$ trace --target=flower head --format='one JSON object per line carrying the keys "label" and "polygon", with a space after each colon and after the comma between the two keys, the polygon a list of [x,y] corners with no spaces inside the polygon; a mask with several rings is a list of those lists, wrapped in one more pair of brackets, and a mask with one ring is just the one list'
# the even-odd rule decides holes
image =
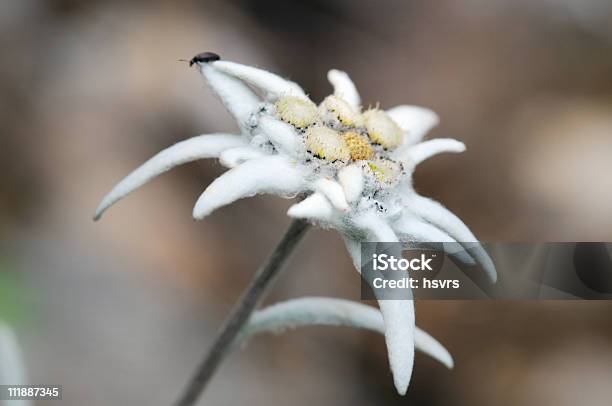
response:
{"label": "flower head", "polygon": [[[393,242],[408,241],[462,244],[467,251],[449,253],[455,260],[471,265],[478,263],[493,282],[496,278],[495,267],[466,224],[439,203],[417,194],[412,187],[412,174],[416,165],[440,152],[458,153],[465,150],[464,143],[451,139],[421,140],[438,121],[436,113],[422,107],[403,105],[385,111],[379,108],[362,109],[359,93],[347,73],[331,69],[327,75],[334,91],[317,106],[299,85],[267,71],[223,60],[211,53],[202,53],[207,56],[190,61],[196,65],[239,125],[240,134],[214,134],[202,135],[178,143],[159,153],[129,175],[105,196],[96,212],[96,220],[110,206],[151,179],[177,165],[203,158],[217,158],[229,170],[212,182],[197,200],[193,212],[195,219],[202,219],[217,209],[240,199],[262,193],[274,194],[288,198],[300,195],[305,198],[288,209],[289,217],[305,219],[326,228],[334,228],[342,234],[356,267],[360,271],[360,243],[366,241]],[[398,393],[405,394],[411,376],[415,341],[413,300],[379,300],[391,368]]]}

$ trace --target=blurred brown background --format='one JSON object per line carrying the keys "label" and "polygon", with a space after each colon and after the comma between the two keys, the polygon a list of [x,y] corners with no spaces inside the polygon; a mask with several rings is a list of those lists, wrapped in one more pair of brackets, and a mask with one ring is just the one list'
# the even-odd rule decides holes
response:
{"label": "blurred brown background", "polygon": [[[227,59],[268,68],[301,83],[317,101],[331,91],[324,74],[332,67],[348,71],[359,87],[365,104],[419,104],[436,110],[443,121],[431,136],[454,136],[468,145],[466,154],[439,156],[417,170],[416,188],[453,209],[484,241],[537,241],[612,240],[612,3],[606,0],[318,1],[167,1],[3,0],[0,4],[0,124],[0,264],[18,304],[6,317],[14,321],[23,345],[32,383],[64,385],[64,405],[169,405],[197,366],[215,331],[254,270],[272,248],[289,222],[285,214],[290,202],[270,196],[239,201],[197,224],[189,216],[198,194],[223,169],[213,160],[187,165],[157,179],[109,211],[98,224],[90,221],[95,206],[112,185],[157,151],[177,141],[202,133],[236,128],[196,72],[177,60],[208,49]],[[434,302],[417,303],[417,322],[447,346],[456,359],[453,372],[418,354],[409,394],[404,399],[394,394],[382,337],[353,330],[318,328],[259,338],[227,360],[205,395],[202,404],[501,405],[605,405],[612,399],[612,302]],[[306,295],[356,297],[360,284],[337,233],[312,230],[270,297],[269,302]]]}

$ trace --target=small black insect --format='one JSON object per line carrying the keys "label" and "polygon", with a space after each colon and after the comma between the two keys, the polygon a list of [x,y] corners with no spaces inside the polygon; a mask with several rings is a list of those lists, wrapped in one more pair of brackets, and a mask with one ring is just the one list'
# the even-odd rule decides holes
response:
{"label": "small black insect", "polygon": [[[206,63],[214,61],[220,60],[220,56],[217,54],[210,52],[201,52],[194,56],[191,60],[185,62],[189,62],[190,67],[197,63]],[[181,60],[184,61],[186,60]]]}

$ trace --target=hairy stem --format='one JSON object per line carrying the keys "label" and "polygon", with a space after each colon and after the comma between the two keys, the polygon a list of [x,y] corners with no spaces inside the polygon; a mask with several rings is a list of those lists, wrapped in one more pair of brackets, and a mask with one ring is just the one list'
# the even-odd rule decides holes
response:
{"label": "hairy stem", "polygon": [[302,220],[294,220],[273,252],[259,269],[225,321],[204,359],[178,401],[175,406],[193,406],[230,350],[236,337],[261,301],[269,288],[280,273],[286,261],[310,226]]}

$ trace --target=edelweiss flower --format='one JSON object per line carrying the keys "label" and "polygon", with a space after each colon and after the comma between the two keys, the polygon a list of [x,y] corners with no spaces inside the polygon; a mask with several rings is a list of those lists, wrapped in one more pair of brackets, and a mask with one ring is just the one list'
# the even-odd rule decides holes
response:
{"label": "edelweiss flower", "polygon": [[[261,69],[221,60],[213,53],[202,53],[192,59],[239,125],[241,134],[218,133],[198,136],[178,143],[159,153],[129,175],[105,196],[95,214],[96,220],[110,206],[156,176],[178,165],[203,158],[217,158],[229,170],[211,183],[197,200],[193,212],[195,219],[202,219],[217,209],[240,199],[262,193],[276,194],[289,199],[299,195],[305,198],[288,209],[289,216],[308,220],[323,227],[337,229],[342,235],[356,267],[360,271],[360,243],[367,241],[391,242],[460,243],[467,251],[449,252],[454,259],[470,265],[477,263],[486,271],[491,281],[496,279],[495,267],[466,224],[439,203],[417,194],[412,187],[412,173],[416,165],[439,152],[464,152],[464,143],[451,139],[421,140],[428,130],[437,124],[438,118],[434,112],[420,107],[404,105],[385,111],[375,107],[362,111],[359,93],[347,74],[338,70],[330,70],[327,76],[335,91],[317,106],[298,84]],[[412,300],[379,300],[391,368],[398,393],[405,394],[412,374],[415,339],[414,309]]]}

